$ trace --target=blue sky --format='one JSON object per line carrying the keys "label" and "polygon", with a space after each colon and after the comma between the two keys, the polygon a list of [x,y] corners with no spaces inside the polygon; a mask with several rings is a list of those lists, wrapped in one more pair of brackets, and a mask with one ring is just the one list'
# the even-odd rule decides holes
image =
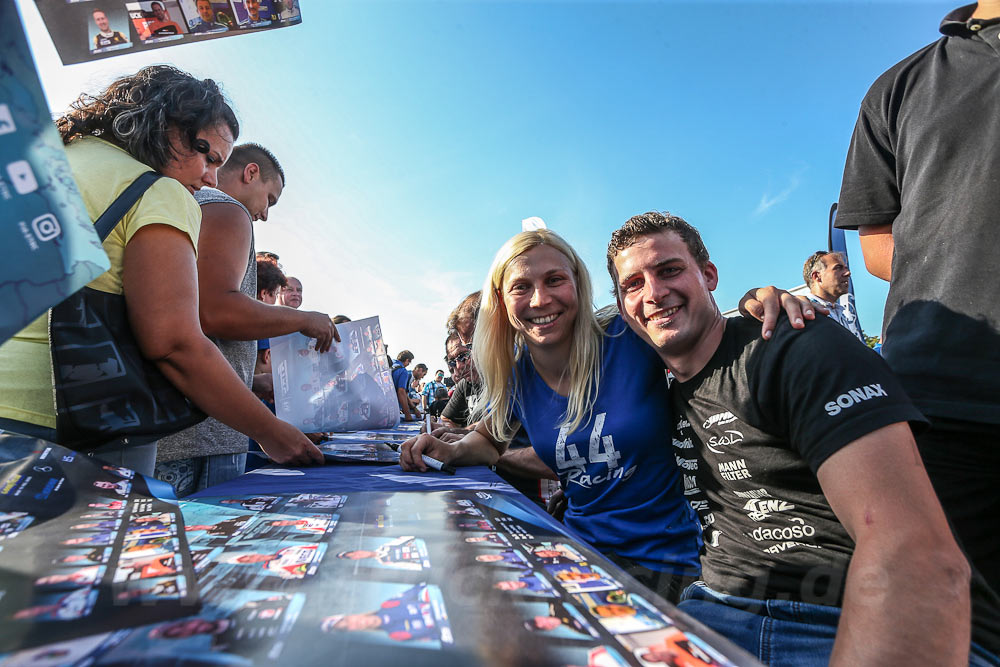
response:
{"label": "blue sky", "polygon": [[[57,112],[79,93],[150,63],[167,62],[222,83],[242,119],[242,140],[263,142],[278,155],[289,178],[285,193],[267,223],[257,223],[257,246],[278,252],[287,271],[303,278],[306,307],[359,317],[379,314],[391,353],[406,346],[433,369],[440,366],[445,316],[462,296],[480,287],[494,253],[527,216],[540,216],[579,250],[595,279],[598,306],[610,302],[603,254],[611,232],[632,215],[653,209],[678,213],[700,229],[722,276],[716,299],[725,310],[751,285],[798,286],[804,257],[825,246],[828,208],[838,195],[843,165],[860,100],[874,79],[889,66],[938,37],[937,24],[953,6],[939,2],[407,2],[302,0],[303,25],[278,30],[162,49],[66,67],[61,65],[31,2],[19,0],[50,104]],[[866,275],[854,232],[849,239],[860,318],[867,334],[879,331],[887,284]]]}

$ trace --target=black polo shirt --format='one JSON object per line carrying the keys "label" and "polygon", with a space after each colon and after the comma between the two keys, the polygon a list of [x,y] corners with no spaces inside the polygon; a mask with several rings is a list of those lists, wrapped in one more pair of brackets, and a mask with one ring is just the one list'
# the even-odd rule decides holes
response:
{"label": "black polo shirt", "polygon": [[942,38],[903,60],[879,77],[864,98],[848,154],[838,209],[836,226],[847,229],[891,223],[895,247],[890,288],[885,307],[883,352],[891,368],[897,373],[910,397],[926,415],[1000,425],[1000,281],[997,277],[1000,219],[1000,20],[971,20],[974,4],[951,12],[941,23]]}

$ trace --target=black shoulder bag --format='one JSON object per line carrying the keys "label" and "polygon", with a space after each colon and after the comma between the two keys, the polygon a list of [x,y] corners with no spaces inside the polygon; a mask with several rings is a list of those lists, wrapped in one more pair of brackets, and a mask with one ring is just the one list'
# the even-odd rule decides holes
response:
{"label": "black shoulder bag", "polygon": [[[206,416],[168,381],[153,363],[143,357],[129,325],[124,296],[84,287],[50,310],[48,331],[52,364],[57,420],[58,443],[78,451],[85,451],[118,440],[124,445],[145,444],[198,423]],[[144,193],[161,175],[152,171],[138,176],[95,222],[95,228],[102,243]]]}

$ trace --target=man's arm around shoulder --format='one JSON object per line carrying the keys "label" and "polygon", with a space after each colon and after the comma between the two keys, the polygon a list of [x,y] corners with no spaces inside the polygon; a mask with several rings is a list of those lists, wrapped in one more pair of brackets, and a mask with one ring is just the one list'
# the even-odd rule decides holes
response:
{"label": "man's arm around shoulder", "polygon": [[856,543],[847,578],[843,610],[830,665],[885,665],[908,664],[967,665],[970,639],[970,567],[954,540],[942,509],[927,476],[907,423],[894,423],[863,436],[831,455],[818,469],[819,482],[834,512]]}

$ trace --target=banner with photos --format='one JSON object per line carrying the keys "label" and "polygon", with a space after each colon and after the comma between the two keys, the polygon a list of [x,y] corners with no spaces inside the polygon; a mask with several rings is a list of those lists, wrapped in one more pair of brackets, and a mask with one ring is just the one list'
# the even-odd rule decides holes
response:
{"label": "banner with photos", "polygon": [[35,0],[40,12],[61,59],[66,65],[89,61],[126,53],[295,25],[301,22],[300,0]]}
{"label": "banner with photos", "polygon": [[0,42],[0,171],[0,246],[4,248],[4,260],[0,268],[0,343],[12,336],[41,314],[106,271],[110,264],[97,236],[72,176],[60,137],[51,119],[49,110],[14,0],[0,0],[0,25],[4,26]]}
{"label": "banner with photos", "polygon": [[[65,640],[188,616],[199,609],[195,573],[182,518],[172,490],[167,484],[41,440],[15,438],[18,444],[29,447],[22,458],[0,464],[0,620],[0,652],[43,645],[55,637]],[[4,440],[5,456],[15,446]]]}
{"label": "banner with photos", "polygon": [[394,428],[399,422],[399,409],[383,341],[378,316],[337,325],[341,341],[335,341],[328,352],[321,354],[315,350],[315,341],[298,333],[271,339],[270,344],[276,414],[281,419],[308,433],[349,431]]}

